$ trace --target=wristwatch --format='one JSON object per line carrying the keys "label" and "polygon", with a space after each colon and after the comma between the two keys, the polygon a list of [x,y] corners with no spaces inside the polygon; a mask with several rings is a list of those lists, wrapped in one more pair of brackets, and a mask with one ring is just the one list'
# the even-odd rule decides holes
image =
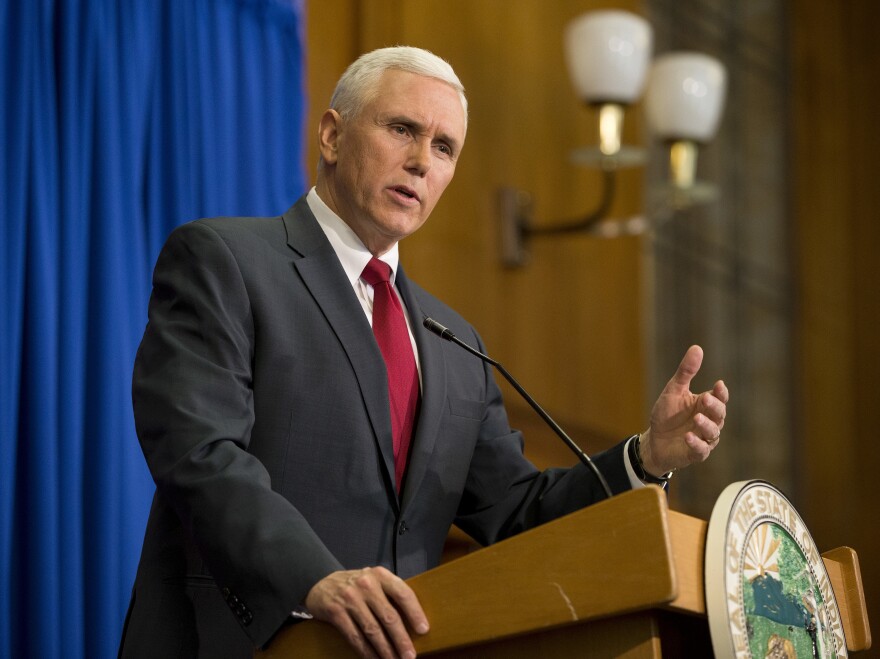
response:
{"label": "wristwatch", "polygon": [[646,471],[642,462],[640,452],[640,435],[636,434],[631,437],[628,446],[628,454],[630,462],[638,478],[645,483],[656,484],[666,487],[673,474],[672,470],[658,477],[651,474]]}

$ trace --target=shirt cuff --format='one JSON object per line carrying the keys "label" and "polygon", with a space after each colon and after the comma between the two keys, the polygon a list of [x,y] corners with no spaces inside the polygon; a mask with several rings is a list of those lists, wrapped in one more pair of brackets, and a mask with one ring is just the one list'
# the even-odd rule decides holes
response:
{"label": "shirt cuff", "polygon": [[309,620],[313,619],[313,615],[308,612],[304,605],[297,606],[291,613],[290,617],[295,620]]}
{"label": "shirt cuff", "polygon": [[624,447],[623,456],[625,467],[630,483],[631,488],[634,489],[646,487],[648,484],[644,482],[637,476],[629,457],[629,448],[631,442],[635,441],[637,435],[629,438]]}

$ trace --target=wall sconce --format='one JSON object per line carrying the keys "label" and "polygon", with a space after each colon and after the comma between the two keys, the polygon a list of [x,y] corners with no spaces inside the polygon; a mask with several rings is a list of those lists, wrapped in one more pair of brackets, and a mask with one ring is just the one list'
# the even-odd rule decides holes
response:
{"label": "wall sconce", "polygon": [[644,216],[615,221],[607,216],[614,196],[617,169],[644,164],[645,149],[621,144],[625,110],[640,97],[646,81],[645,112],[652,134],[669,147],[669,182],[651,195],[660,207],[676,211],[717,197],[715,185],[696,180],[696,168],[699,145],[707,143],[715,134],[724,102],[726,79],[725,67],[717,60],[703,54],[680,52],[659,56],[649,65],[653,39],[651,25],[640,16],[625,11],[609,10],[585,13],[567,25],[565,36],[567,62],[573,85],[584,102],[596,111],[599,140],[598,146],[576,149],[571,155],[572,163],[599,168],[603,173],[600,199],[596,208],[581,219],[547,225],[533,223],[531,196],[520,190],[505,187],[499,191],[502,262],[508,267],[524,266],[527,259],[526,242],[533,237],[581,232],[602,237],[639,234],[651,225]]}

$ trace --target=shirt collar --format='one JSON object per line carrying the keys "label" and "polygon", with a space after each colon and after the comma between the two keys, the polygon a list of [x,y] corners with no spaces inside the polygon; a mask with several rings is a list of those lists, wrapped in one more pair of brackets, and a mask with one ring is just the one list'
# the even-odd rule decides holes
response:
{"label": "shirt collar", "polygon": [[[316,188],[312,187],[306,198],[308,205],[337,255],[353,287],[359,279],[365,267],[370,260],[372,255],[352,229],[318,196]],[[378,258],[390,266],[391,270],[390,282],[394,286],[399,260],[398,244],[396,242],[390,250]]]}

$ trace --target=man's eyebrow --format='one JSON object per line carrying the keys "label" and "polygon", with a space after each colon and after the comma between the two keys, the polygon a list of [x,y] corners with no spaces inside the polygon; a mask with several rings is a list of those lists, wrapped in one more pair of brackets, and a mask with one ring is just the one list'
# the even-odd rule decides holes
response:
{"label": "man's eyebrow", "polygon": [[[380,122],[388,125],[395,124],[401,124],[413,128],[416,132],[425,133],[425,125],[411,116],[407,115],[388,115],[379,117]],[[444,133],[440,133],[437,137],[448,144],[454,152],[458,152],[461,146],[459,142],[449,134]]]}

